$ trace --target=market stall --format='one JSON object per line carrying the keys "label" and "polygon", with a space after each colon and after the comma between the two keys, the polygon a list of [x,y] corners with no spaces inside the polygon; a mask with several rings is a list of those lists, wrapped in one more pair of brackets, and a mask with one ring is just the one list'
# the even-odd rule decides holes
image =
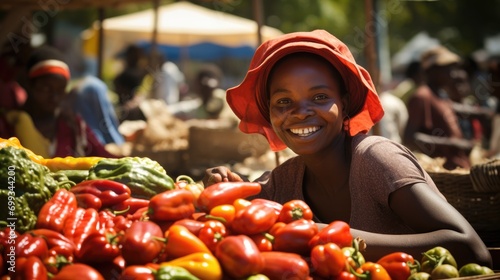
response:
{"label": "market stall", "polygon": [[[103,55],[105,60],[111,58],[131,44],[144,44],[151,43],[153,31],[156,27],[156,44],[171,48],[167,59],[175,59],[182,56],[186,59],[197,58],[196,55],[203,55],[204,51],[219,48],[229,57],[233,52],[243,51],[247,58],[251,56],[258,43],[257,33],[259,29],[255,21],[239,17],[220,11],[211,10],[185,1],[160,6],[157,11],[157,22],[155,22],[155,10],[151,9],[106,19],[102,23],[106,48]],[[88,54],[95,54],[95,48],[99,26],[97,24],[83,32],[84,42]],[[282,34],[278,29],[267,26],[262,26],[259,31],[264,41]],[[188,47],[207,43],[209,48],[200,48],[196,51],[190,51]]]}
{"label": "market stall", "polygon": [[[292,200],[283,204],[265,200],[246,200],[261,191],[261,184],[251,182],[225,182],[204,186],[187,176],[173,177],[157,162],[148,158],[126,157],[117,159],[97,158],[43,158],[22,147],[16,138],[0,139],[1,177],[9,187],[0,191],[0,201],[11,211],[2,211],[1,220],[8,225],[0,231],[1,244],[17,244],[13,246],[2,246],[4,261],[0,273],[18,279],[28,279],[33,274],[42,276],[54,275],[54,279],[280,279],[284,274],[300,279],[333,279],[367,279],[423,279],[432,275],[433,279],[499,279],[492,268],[472,263],[457,265],[461,261],[445,248],[438,246],[429,250],[421,256],[414,256],[401,252],[390,253],[377,260],[365,259],[363,255],[368,244],[364,241],[351,235],[349,224],[337,220],[321,228],[314,222],[312,209],[303,200]],[[498,269],[498,263],[494,263],[494,269]]]}

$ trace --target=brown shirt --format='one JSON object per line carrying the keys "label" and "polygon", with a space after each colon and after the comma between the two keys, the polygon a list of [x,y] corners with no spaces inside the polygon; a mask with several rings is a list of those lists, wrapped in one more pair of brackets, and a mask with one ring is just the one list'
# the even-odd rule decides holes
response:
{"label": "brown shirt", "polygon": [[[383,137],[359,134],[353,138],[352,149],[352,157],[349,184],[351,195],[351,214],[349,223],[352,228],[373,232],[392,234],[413,233],[411,229],[407,227],[399,217],[393,213],[389,206],[389,197],[392,192],[402,187],[418,183],[425,183],[429,186],[429,190],[444,198],[430,177],[422,168],[413,154],[404,146]],[[303,190],[303,182],[305,171],[305,164],[298,155],[288,160],[273,170],[270,175],[269,180],[263,187],[259,197],[274,200],[282,204],[293,199],[304,199]],[[327,223],[332,221],[317,221]]]}

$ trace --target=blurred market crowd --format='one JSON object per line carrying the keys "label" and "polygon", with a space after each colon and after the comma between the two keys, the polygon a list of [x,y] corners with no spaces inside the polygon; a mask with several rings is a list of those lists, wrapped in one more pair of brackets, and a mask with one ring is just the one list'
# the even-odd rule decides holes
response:
{"label": "blurred market crowd", "polygon": [[[179,65],[158,52],[152,52],[137,45],[130,45],[119,54],[120,69],[110,82],[105,82],[87,70],[76,75],[70,71],[66,59],[57,48],[45,45],[35,48],[25,44],[16,52],[7,42],[1,49],[0,62],[0,138],[17,137],[24,146],[45,157],[84,156],[120,157],[125,156],[146,156],[159,161],[171,173],[188,173],[196,177],[204,168],[220,164],[240,164],[242,168],[267,170],[279,163],[278,155],[270,152],[264,139],[259,136],[243,135],[238,129],[238,119],[227,105],[225,98],[226,87],[222,82],[226,74],[216,63],[202,63],[190,72],[196,73],[188,79]],[[492,53],[463,57],[446,47],[438,44],[419,50],[419,57],[408,62],[394,74],[390,83],[380,84],[378,92],[385,111],[384,119],[369,133],[381,135],[403,144],[419,155],[442,159],[443,168],[450,170],[457,168],[469,169],[474,164],[500,157],[500,54]],[[284,157],[293,156],[285,151]]]}

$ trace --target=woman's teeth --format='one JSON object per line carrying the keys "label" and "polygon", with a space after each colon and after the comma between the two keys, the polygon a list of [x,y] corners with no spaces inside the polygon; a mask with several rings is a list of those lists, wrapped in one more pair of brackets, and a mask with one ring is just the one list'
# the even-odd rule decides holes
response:
{"label": "woman's teeth", "polygon": [[291,132],[299,136],[306,136],[310,135],[319,129],[319,127],[308,127],[306,128],[298,128],[290,129]]}

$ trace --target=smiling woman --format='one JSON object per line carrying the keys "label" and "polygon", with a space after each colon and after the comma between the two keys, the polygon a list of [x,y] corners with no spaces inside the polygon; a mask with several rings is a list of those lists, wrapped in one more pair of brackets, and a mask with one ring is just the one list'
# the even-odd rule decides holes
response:
{"label": "smiling woman", "polygon": [[[448,203],[411,151],[402,145],[380,136],[367,135],[373,125],[381,119],[383,110],[369,74],[364,68],[357,64],[347,46],[331,34],[323,30],[291,33],[266,42],[258,48],[245,78],[241,84],[227,91],[228,103],[241,121],[239,127],[243,132],[264,134],[274,152],[288,147],[298,154],[256,180],[262,184],[262,191],[255,197],[273,200],[282,204],[295,199],[303,200],[311,207],[316,222],[327,224],[341,220],[349,223],[352,235],[364,239],[369,249],[364,254],[367,259],[376,259],[395,251],[403,251],[416,256],[435,246],[447,247],[462,264],[473,262],[491,265],[491,257],[486,247],[472,227],[462,215]],[[241,177],[224,167],[207,169],[204,180],[206,185],[221,181],[241,181]]]}

